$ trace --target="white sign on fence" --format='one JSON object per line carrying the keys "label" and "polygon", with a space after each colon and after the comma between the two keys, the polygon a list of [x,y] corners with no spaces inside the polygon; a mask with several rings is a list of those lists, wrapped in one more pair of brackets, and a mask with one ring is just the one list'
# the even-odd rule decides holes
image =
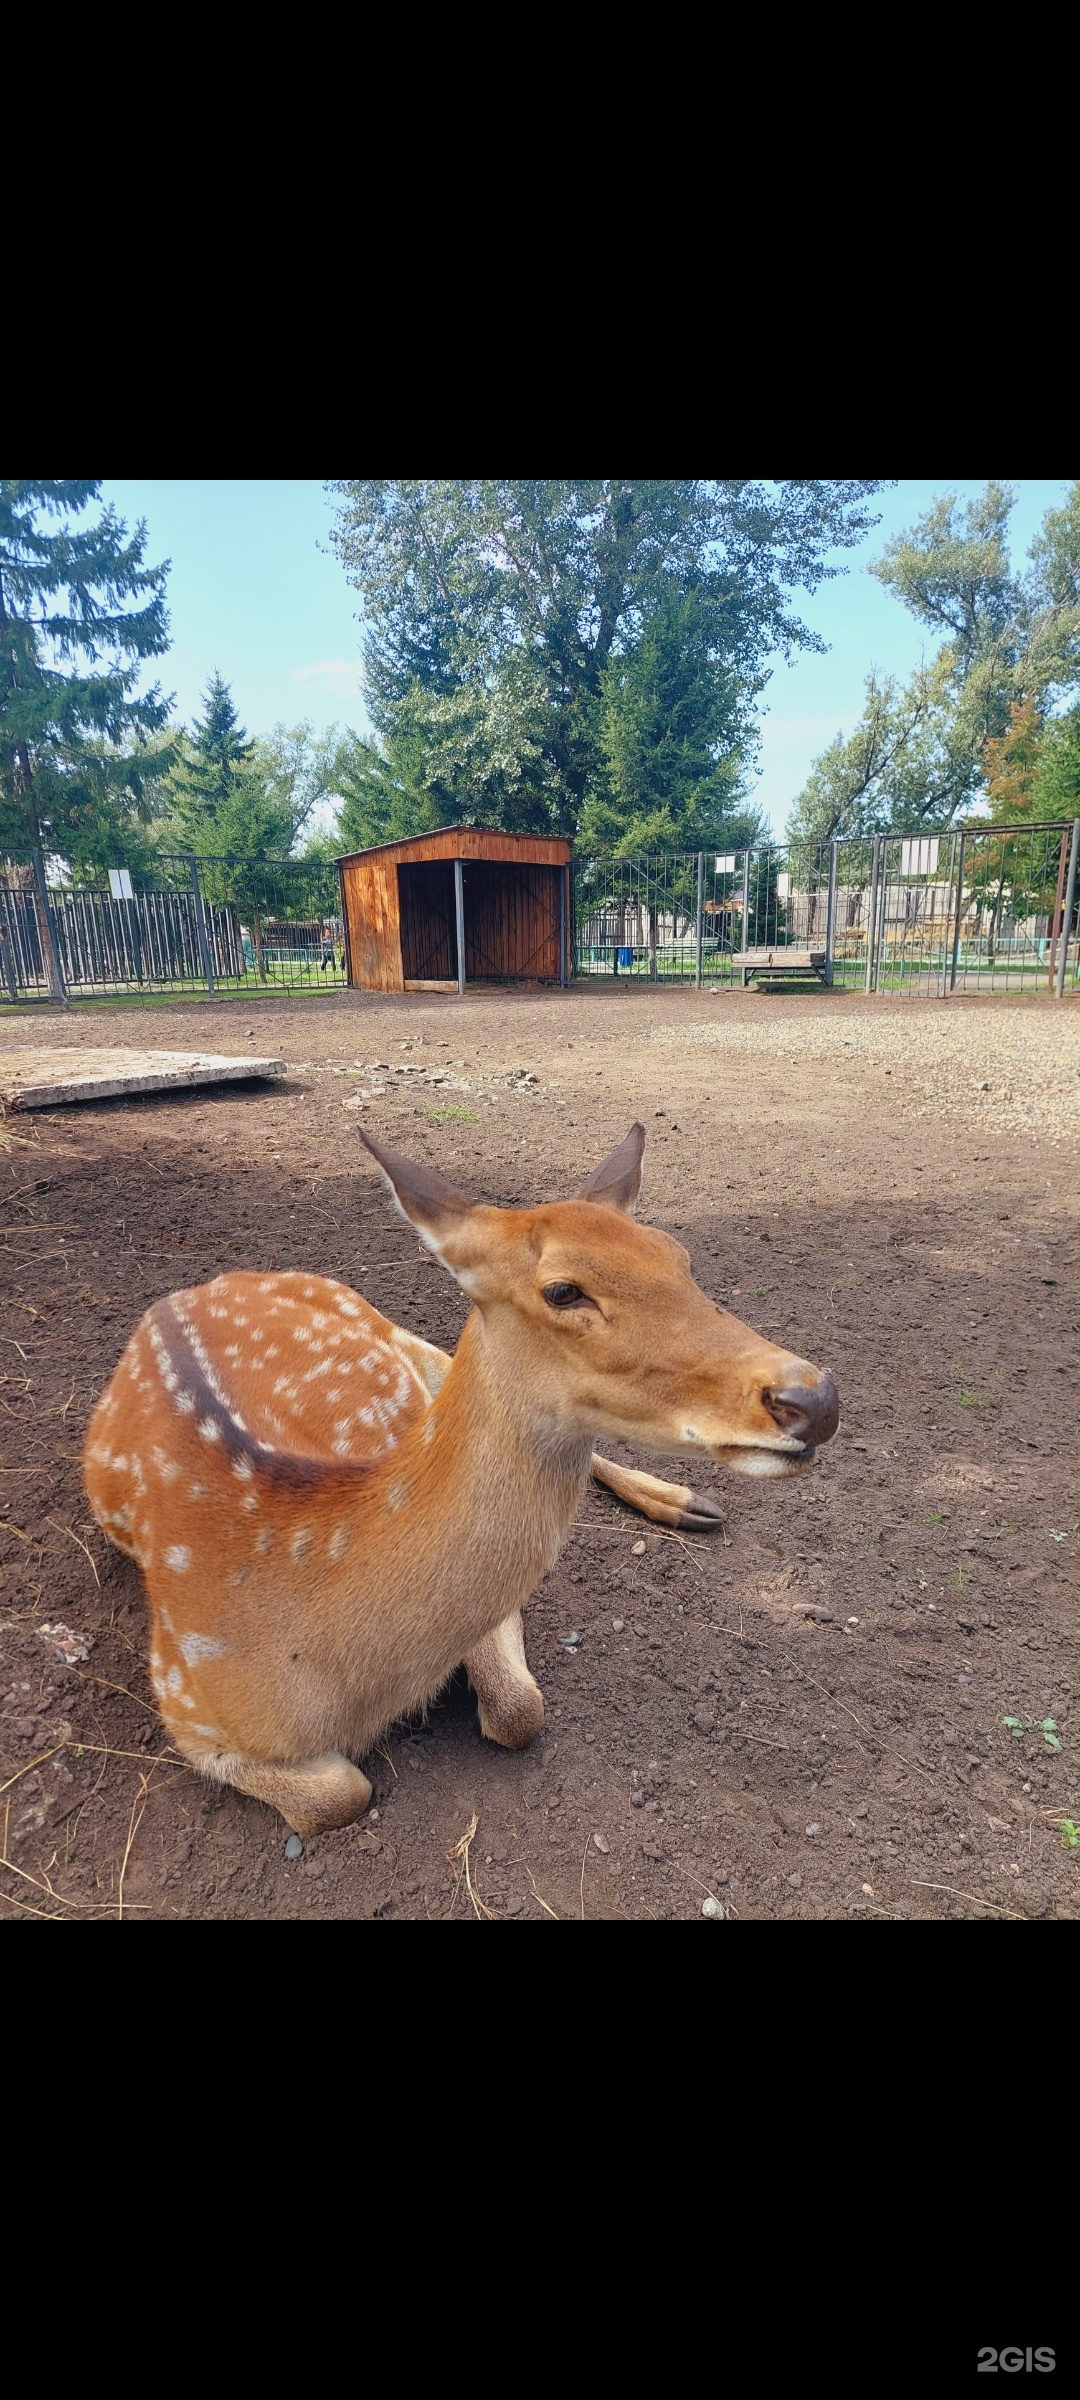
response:
{"label": "white sign on fence", "polygon": [[932,876],[937,873],[940,842],[939,837],[931,836],[901,841],[901,874],[905,876]]}
{"label": "white sign on fence", "polygon": [[127,869],[108,870],[110,893],[114,900],[130,900],[134,898],[131,876]]}
{"label": "white sign on fence", "polygon": [[717,875],[726,874],[735,874],[736,860],[734,854],[716,856],[715,871]]}
{"label": "white sign on fence", "polygon": [[790,873],[780,872],[777,878],[777,894],[779,899],[784,900],[790,896],[792,886]]}

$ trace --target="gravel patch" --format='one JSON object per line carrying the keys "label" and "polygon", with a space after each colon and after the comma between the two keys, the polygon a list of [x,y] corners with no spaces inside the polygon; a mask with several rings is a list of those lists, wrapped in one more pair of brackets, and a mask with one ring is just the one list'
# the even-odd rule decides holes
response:
{"label": "gravel patch", "polygon": [[1053,1014],[995,1004],[986,1010],[952,1010],[947,1003],[934,1009],[905,1002],[903,1010],[870,1022],[863,1019],[845,1035],[834,1013],[819,1017],[802,1008],[797,1020],[762,1015],[758,1021],[652,1027],[647,1038],[659,1047],[747,1054],[798,1065],[814,1058],[892,1073],[894,1105],[907,1117],[965,1116],[980,1128],[1027,1132],[1057,1141],[1074,1138],[1080,1128],[1080,1012],[1065,1009]]}

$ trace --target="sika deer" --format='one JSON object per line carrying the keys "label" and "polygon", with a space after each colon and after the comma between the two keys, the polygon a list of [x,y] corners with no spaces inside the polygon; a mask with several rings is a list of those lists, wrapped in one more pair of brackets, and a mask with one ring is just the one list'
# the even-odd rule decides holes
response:
{"label": "sika deer", "polygon": [[805,1468],[836,1428],[839,1402],[829,1376],[764,1339],[711,1302],[693,1283],[687,1252],[665,1233],[632,1223],[645,1137],[639,1124],[573,1201],[514,1211],[474,1204],[433,1172],[365,1140],[401,1212],[474,1303],[453,1359],[394,1325],[344,1285],[305,1273],[229,1273],[155,1303],[133,1335],[90,1421],[84,1464],[89,1501],[104,1532],[141,1566],[152,1606],[152,1681],[170,1738],[203,1774],[269,1802],[305,1837],[358,1818],[372,1790],[356,1763],[386,1724],[429,1701],[463,1660],[478,1697],[482,1732],[510,1748],[528,1744],[543,1723],[543,1698],[526,1665],[520,1609],[565,1542],[590,1474],[660,1521],[708,1525],[720,1516],[714,1502],[595,1457],[593,1440],[604,1435],[669,1455],[703,1455],[743,1473],[786,1476]]}

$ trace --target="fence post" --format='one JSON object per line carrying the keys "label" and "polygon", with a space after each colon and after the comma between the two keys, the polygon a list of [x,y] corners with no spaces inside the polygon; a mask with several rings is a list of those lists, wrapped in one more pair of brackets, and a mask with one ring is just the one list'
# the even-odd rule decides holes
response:
{"label": "fence post", "polygon": [[702,982],[704,888],[704,852],[698,852],[697,859],[696,934],[695,957],[695,986],[700,989]]}
{"label": "fence post", "polygon": [[949,993],[955,993],[961,926],[961,912],[964,878],[966,831],[961,829],[959,839],[954,929],[949,980]]}
{"label": "fence post", "polygon": [[126,905],[127,916],[137,982],[141,987],[143,980],[143,964],[141,930],[139,918],[140,900],[137,894]]}
{"label": "fence post", "polygon": [[564,989],[567,984],[567,919],[566,868],[557,871],[559,875],[559,943],[560,965],[560,984]]}
{"label": "fence post", "polygon": [[1060,844],[1058,875],[1053,914],[1048,930],[1050,935],[1048,981],[1048,990],[1054,992],[1056,988],[1056,960],[1065,881],[1069,839],[1067,831],[1063,831]]}
{"label": "fence post", "polygon": [[867,955],[865,979],[865,989],[868,994],[873,990],[873,976],[877,918],[878,875],[880,843],[880,836],[876,834],[872,837],[871,887],[868,914],[867,937]]}
{"label": "fence post", "polygon": [[1078,858],[1080,854],[1080,818],[1073,820],[1067,887],[1061,936],[1061,946],[1057,966],[1056,997],[1063,998],[1069,939],[1077,877]]}
{"label": "fence post", "polygon": [[825,978],[826,985],[831,985],[833,980],[833,959],[838,868],[838,841],[834,838],[829,844],[829,870],[827,904]]}
{"label": "fence post", "polygon": [[18,1004],[18,994],[14,973],[10,942],[6,924],[0,923],[0,961],[2,965],[4,983],[11,1003]]}
{"label": "fence post", "polygon": [[202,896],[198,877],[196,857],[190,856],[190,871],[201,966],[209,996],[214,997],[214,984]]}
{"label": "fence post", "polygon": [[69,1001],[55,925],[46,883],[43,856],[39,847],[35,846],[32,852],[33,869],[47,975],[51,996],[59,998],[64,1009],[69,1005]]}
{"label": "fence post", "polygon": [[949,832],[949,857],[945,897],[945,906],[942,927],[942,953],[940,997],[948,997],[949,947],[950,940],[949,927],[951,918],[953,886],[957,844],[957,835],[954,829]]}
{"label": "fence post", "polygon": [[888,900],[888,851],[889,835],[880,835],[879,896],[879,919],[876,944],[874,991],[880,993],[883,961],[887,951]]}
{"label": "fence post", "polygon": [[[744,955],[749,947],[749,901],[750,853],[748,848],[744,853],[742,945]],[[743,979],[745,987],[745,968],[744,966]]]}
{"label": "fence post", "polygon": [[465,987],[465,936],[463,890],[463,866],[461,858],[456,858],[454,862],[455,907],[457,951],[457,975],[459,996],[463,996]]}

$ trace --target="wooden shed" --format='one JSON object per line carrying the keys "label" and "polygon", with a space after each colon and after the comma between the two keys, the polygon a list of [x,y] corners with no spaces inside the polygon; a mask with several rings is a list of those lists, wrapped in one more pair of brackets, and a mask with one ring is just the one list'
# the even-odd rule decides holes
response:
{"label": "wooden shed", "polygon": [[339,860],[349,985],[383,991],[463,991],[467,982],[516,980],[567,983],[571,953],[570,843],[566,839],[519,836],[462,826],[443,829],[356,853]]}

